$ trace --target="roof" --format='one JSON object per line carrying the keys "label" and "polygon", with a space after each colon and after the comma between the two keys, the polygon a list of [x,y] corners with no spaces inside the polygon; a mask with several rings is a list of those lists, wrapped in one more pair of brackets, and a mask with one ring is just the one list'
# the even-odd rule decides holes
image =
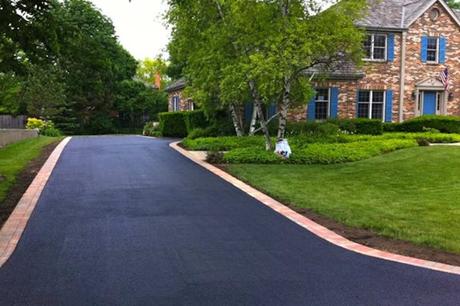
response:
{"label": "roof", "polygon": [[364,72],[356,67],[356,65],[348,60],[344,59],[338,61],[332,66],[326,67],[322,65],[317,65],[306,70],[303,72],[307,75],[314,76],[315,79],[323,77],[329,79],[342,80],[359,79],[364,77]]}
{"label": "roof", "polygon": [[187,84],[186,80],[183,78],[180,79],[175,81],[168,85],[165,89],[165,91],[170,92],[180,90],[185,88]]}
{"label": "roof", "polygon": [[460,10],[451,10],[443,0],[368,0],[369,8],[368,12],[364,18],[357,22],[357,25],[367,28],[378,29],[390,29],[401,30],[406,29],[430,7],[437,2],[441,4],[457,23],[460,27]]}

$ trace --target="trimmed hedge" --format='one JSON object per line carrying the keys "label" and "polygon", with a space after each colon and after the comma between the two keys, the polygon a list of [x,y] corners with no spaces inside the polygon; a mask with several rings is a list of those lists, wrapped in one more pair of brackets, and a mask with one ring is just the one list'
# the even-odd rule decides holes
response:
{"label": "trimmed hedge", "polygon": [[227,151],[239,148],[255,147],[256,148],[264,148],[265,146],[264,138],[259,136],[238,137],[234,136],[226,136],[222,137],[213,137],[199,138],[195,139],[187,138],[181,144],[186,148],[190,150],[201,151]]}
{"label": "trimmed hedge", "polygon": [[166,137],[185,137],[193,130],[199,128],[203,128],[207,126],[208,122],[203,111],[198,109],[197,111],[183,112],[167,112],[158,114],[159,118],[159,129],[162,135]]}
{"label": "trimmed hedge", "polygon": [[383,135],[383,123],[381,120],[373,119],[359,118],[354,119],[345,119],[329,121],[337,124],[341,130],[351,134],[377,135]]}
{"label": "trimmed hedge", "polygon": [[446,133],[460,133],[460,117],[454,116],[425,115],[423,116],[408,120],[397,125],[396,130],[403,132],[423,132],[429,129],[435,129],[441,132]]}
{"label": "trimmed hedge", "polygon": [[181,112],[167,112],[165,113],[159,113],[159,129],[163,137],[187,137],[187,129],[183,113]]}

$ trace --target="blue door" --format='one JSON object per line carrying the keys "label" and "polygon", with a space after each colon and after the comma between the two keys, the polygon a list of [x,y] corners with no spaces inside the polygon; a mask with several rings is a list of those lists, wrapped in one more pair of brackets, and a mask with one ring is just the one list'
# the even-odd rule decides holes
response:
{"label": "blue door", "polygon": [[423,114],[426,115],[435,115],[436,113],[436,100],[437,96],[435,91],[424,91],[423,94],[424,94],[423,99]]}

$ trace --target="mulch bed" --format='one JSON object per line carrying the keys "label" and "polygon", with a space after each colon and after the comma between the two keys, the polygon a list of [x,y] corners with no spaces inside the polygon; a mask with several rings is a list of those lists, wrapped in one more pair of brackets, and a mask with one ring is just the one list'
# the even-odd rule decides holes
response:
{"label": "mulch bed", "polygon": [[[318,214],[306,208],[300,208],[290,204],[283,203],[282,200],[278,199],[274,196],[270,195],[291,209],[317,223],[333,231],[339,235],[357,243],[377,249],[393,253],[447,264],[458,266],[460,266],[460,254],[455,254],[432,248],[418,245],[410,242],[393,239],[381,236],[369,230],[356,228],[342,224],[330,218]],[[227,172],[226,165],[213,165]]]}
{"label": "mulch bed", "polygon": [[0,228],[4,224],[29,186],[41,168],[44,164],[55,148],[59,144],[59,140],[42,148],[42,151],[38,158],[33,160],[21,171],[17,177],[14,185],[10,189],[4,201],[0,203]]}

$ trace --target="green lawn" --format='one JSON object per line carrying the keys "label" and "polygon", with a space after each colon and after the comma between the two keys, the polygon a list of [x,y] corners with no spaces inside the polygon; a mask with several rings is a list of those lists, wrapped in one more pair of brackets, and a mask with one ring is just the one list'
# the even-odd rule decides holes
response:
{"label": "green lawn", "polygon": [[4,200],[9,189],[14,184],[16,176],[24,169],[29,162],[39,156],[44,146],[50,144],[59,140],[60,138],[41,136],[37,138],[25,140],[8,146],[4,148],[0,149],[0,203]]}
{"label": "green lawn", "polygon": [[351,226],[368,229],[385,236],[404,240],[453,252],[460,253],[460,147],[415,147],[357,162],[332,165],[261,165],[252,164],[229,165],[230,172],[284,202],[307,208]]}

